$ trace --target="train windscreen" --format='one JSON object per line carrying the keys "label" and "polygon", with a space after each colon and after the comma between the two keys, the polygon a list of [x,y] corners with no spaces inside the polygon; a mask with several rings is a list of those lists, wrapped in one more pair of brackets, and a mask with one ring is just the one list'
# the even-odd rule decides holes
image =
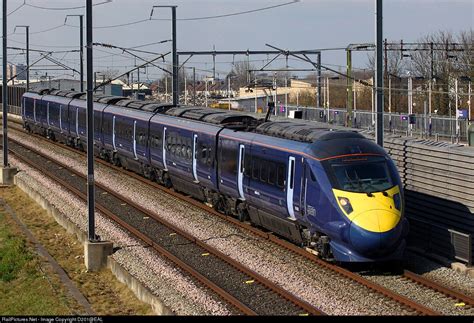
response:
{"label": "train windscreen", "polygon": [[361,157],[356,158],[340,158],[328,161],[327,161],[330,171],[334,188],[345,191],[371,193],[384,191],[389,189],[396,185],[396,182],[392,178],[388,163],[387,162],[384,157]]}

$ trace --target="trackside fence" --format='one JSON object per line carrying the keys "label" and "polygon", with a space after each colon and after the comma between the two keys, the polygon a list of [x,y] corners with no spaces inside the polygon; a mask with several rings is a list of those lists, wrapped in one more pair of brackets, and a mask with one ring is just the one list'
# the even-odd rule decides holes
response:
{"label": "trackside fence", "polygon": [[406,205],[406,214],[410,224],[409,245],[420,248],[427,252],[464,262],[469,265],[473,263],[474,209],[474,148],[466,147],[454,144],[404,137],[406,138],[386,138],[385,143],[385,148],[396,163],[405,189]]}

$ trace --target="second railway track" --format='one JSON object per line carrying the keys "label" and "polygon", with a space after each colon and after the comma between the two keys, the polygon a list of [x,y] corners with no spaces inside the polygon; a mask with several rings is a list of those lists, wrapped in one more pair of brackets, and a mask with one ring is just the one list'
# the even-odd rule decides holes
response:
{"label": "second railway track", "polygon": [[[231,222],[236,225],[245,229],[260,237],[270,240],[280,246],[285,248],[298,255],[310,260],[319,266],[330,270],[336,272],[343,277],[348,278],[361,284],[372,290],[382,294],[396,301],[406,307],[419,314],[436,315],[441,313],[417,303],[417,302],[410,299],[381,286],[380,285],[347,270],[320,260],[318,258],[302,249],[282,240],[270,233],[262,231],[247,224],[243,223],[214,211],[214,210],[199,202],[174,191],[163,187],[155,183],[151,182],[140,176],[134,173],[126,171],[120,168],[114,167],[109,164],[99,160],[98,161],[119,171],[125,172],[129,175],[151,186],[174,196],[210,213]],[[463,301],[470,306],[471,302],[467,296],[461,294],[454,297]],[[445,293],[447,289],[440,291],[439,287],[437,291],[441,293]],[[67,147],[76,153],[79,151]],[[66,148],[65,146],[61,145],[62,148]],[[300,314],[304,314],[302,311]]]}
{"label": "second railway track", "polygon": [[[270,281],[242,265],[203,242],[196,239],[177,227],[160,219],[153,214],[126,198],[97,183],[96,188],[97,209],[102,213],[116,222],[150,246],[160,254],[206,286],[241,313],[248,315],[320,315],[324,313],[314,306],[301,300]],[[87,199],[85,176],[56,161],[51,161],[48,157],[29,147],[23,147],[19,142],[10,145],[10,149],[18,159],[41,172],[61,185],[83,200]]]}

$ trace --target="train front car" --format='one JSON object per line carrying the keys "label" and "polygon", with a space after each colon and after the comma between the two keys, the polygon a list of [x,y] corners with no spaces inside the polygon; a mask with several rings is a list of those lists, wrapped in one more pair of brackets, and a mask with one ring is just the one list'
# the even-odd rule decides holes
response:
{"label": "train front car", "polygon": [[307,196],[308,204],[315,204],[312,219],[326,236],[319,240],[317,244],[323,253],[330,251],[335,260],[342,262],[376,262],[400,260],[405,248],[405,238],[408,232],[408,222],[404,216],[404,201],[402,187],[397,170],[393,162],[384,150],[373,142],[357,133],[346,131],[334,131],[321,137],[311,145],[310,152],[315,158],[310,161],[312,169],[317,180],[318,190],[314,190],[319,195],[316,202],[312,201],[312,196]]}

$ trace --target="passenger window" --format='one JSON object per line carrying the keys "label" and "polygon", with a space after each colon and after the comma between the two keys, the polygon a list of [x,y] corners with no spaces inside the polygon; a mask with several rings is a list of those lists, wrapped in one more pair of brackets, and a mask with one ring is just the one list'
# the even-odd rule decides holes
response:
{"label": "passenger window", "polygon": [[251,174],[251,157],[250,155],[246,153],[244,157],[244,176],[245,176],[249,177]]}
{"label": "passenger window", "polygon": [[272,185],[274,185],[276,181],[276,167],[275,163],[271,162],[269,162],[268,165],[268,183]]}
{"label": "passenger window", "polygon": [[283,188],[285,187],[285,180],[286,172],[286,168],[284,164],[278,164],[277,173],[277,186]]}
{"label": "passenger window", "polygon": [[212,166],[213,158],[212,153],[212,149],[210,148],[208,148],[207,155],[208,153],[207,158],[207,164],[210,168]]}
{"label": "passenger window", "polygon": [[258,179],[259,177],[259,162],[258,158],[253,158],[252,161],[252,178],[254,179]]}
{"label": "passenger window", "polygon": [[265,184],[268,180],[268,162],[265,160],[261,160],[260,167],[260,181],[264,182]]}

